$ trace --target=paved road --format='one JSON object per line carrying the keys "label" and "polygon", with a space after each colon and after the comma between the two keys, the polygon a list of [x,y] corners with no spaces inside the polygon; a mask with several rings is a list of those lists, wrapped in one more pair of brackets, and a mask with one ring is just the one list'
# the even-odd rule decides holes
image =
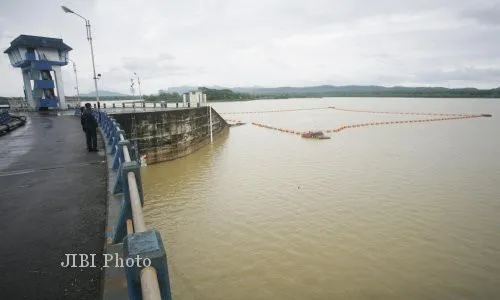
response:
{"label": "paved road", "polygon": [[[25,126],[0,138],[0,299],[100,299],[101,273],[100,268],[63,268],[60,263],[65,260],[65,254],[74,253],[97,254],[97,265],[102,260],[106,207],[106,169],[103,153],[88,153],[78,117],[70,116],[44,116],[33,114]],[[102,140],[98,145],[102,150]]]}

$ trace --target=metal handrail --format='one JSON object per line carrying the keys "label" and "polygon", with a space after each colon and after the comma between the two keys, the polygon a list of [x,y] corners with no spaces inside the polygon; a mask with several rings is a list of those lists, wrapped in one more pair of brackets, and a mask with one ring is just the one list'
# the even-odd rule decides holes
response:
{"label": "metal handrail", "polygon": [[[140,233],[148,231],[145,224],[142,207],[142,190],[140,177],[136,177],[136,172],[127,170],[117,176],[121,176],[122,180],[126,180],[128,184],[128,191],[126,191],[129,196],[132,220],[127,220],[126,224],[127,234]],[[133,162],[132,161],[128,146],[128,143],[123,143],[121,151],[118,150],[118,142],[126,142],[125,135],[120,132],[120,128],[109,117],[105,112],[99,111],[95,111],[94,116],[103,127],[103,132],[106,131],[109,139],[109,141],[113,141],[110,151],[116,150],[117,154],[121,152],[121,155],[115,156],[115,160],[120,164]],[[160,290],[160,284],[158,278],[158,270],[152,266],[148,266],[141,269],[139,273],[142,299],[147,300],[161,300],[162,296]],[[166,299],[171,299],[170,291],[165,295]],[[113,136],[117,138],[112,139]],[[166,276],[168,277],[168,272]]]}
{"label": "metal handrail", "polygon": [[[144,232],[147,230],[145,225],[138,187],[136,178],[134,172],[129,172],[127,175],[130,197],[133,220],[134,230],[136,232]],[[140,272],[142,292],[143,299],[148,300],[161,300],[161,296],[156,269],[152,267],[145,267]],[[127,146],[123,146],[123,153],[125,162],[131,162],[130,154]],[[120,141],[125,141],[123,134],[120,134]]]}

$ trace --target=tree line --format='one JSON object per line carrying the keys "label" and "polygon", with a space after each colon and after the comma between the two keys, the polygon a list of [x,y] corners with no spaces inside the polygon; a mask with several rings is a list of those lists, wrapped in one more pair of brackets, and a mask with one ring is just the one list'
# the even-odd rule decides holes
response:
{"label": "tree line", "polygon": [[[299,98],[336,97],[402,97],[425,98],[500,98],[500,88],[492,89],[487,89],[463,88],[457,89],[416,87],[418,88],[404,87],[396,87],[381,89],[374,89],[343,91],[332,91],[310,92],[296,91],[298,92],[280,92],[266,93],[265,91],[257,93],[237,92],[230,89],[215,89],[204,87],[200,87],[197,89],[207,95],[207,101],[240,101],[260,99],[276,99]],[[183,101],[182,95],[176,92],[170,93],[164,90],[160,90],[158,94],[144,95],[143,100],[150,102],[167,102],[174,103]],[[124,95],[120,96],[108,96],[100,97],[102,101],[125,100],[140,100],[141,96],[133,96]],[[80,102],[89,101],[95,101],[95,97],[89,96],[80,97]],[[18,101],[24,99],[23,97],[0,97],[1,99]],[[75,96],[66,96],[67,101],[76,101],[79,99]]]}

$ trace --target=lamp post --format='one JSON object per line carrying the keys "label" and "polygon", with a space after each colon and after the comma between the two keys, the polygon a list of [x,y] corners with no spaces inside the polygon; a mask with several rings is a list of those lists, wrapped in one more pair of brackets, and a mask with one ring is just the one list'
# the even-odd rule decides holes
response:
{"label": "lamp post", "polygon": [[130,80],[131,81],[130,90],[132,94],[133,97],[135,97],[135,94],[134,81],[132,77]]}
{"label": "lamp post", "polygon": [[85,22],[87,34],[87,38],[90,44],[93,70],[93,77],[95,86],[96,98],[98,106],[99,108],[100,104],[98,88],[97,79],[95,68],[94,56],[92,40],[91,32],[91,28],[89,20],[78,14],[65,6],[61,6],[62,10],[66,13],[70,13],[75,15],[83,19]]}
{"label": "lamp post", "polygon": [[142,100],[141,85],[140,79],[136,72],[134,72],[134,75],[136,75],[138,84],[139,92],[140,100]]}
{"label": "lamp post", "polygon": [[102,75],[99,73],[97,74],[97,78],[100,82],[100,88],[101,92],[104,91],[104,87]]}
{"label": "lamp post", "polygon": [[74,72],[75,76],[76,84],[77,98],[78,106],[81,106],[80,100],[79,87],[77,73],[76,65],[74,61],[68,58],[67,59],[72,62]]}

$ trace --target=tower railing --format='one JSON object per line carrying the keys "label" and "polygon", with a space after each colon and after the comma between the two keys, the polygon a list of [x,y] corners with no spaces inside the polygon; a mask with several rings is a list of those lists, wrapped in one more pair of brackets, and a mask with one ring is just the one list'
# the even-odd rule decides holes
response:
{"label": "tower railing", "polygon": [[105,112],[94,110],[93,115],[98,122],[107,147],[107,154],[112,156],[111,168],[117,172],[116,180],[113,187],[113,194],[122,194],[122,198],[120,216],[113,233],[113,243],[123,243],[123,257],[124,261],[134,260],[136,262],[130,266],[126,263],[125,274],[127,278],[127,287],[130,299],[159,300],[171,300],[170,284],[166,254],[160,234],[156,230],[147,228],[145,223],[142,209],[144,202],[140,172],[140,163],[130,155],[130,142],[125,137],[125,133],[114,119]]}

